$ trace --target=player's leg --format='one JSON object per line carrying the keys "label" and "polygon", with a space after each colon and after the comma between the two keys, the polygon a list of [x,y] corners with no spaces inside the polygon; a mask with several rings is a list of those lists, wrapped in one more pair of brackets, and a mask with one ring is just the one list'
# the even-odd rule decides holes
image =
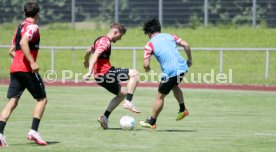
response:
{"label": "player's leg", "polygon": [[47,98],[44,98],[40,99],[36,99],[35,108],[34,106],[33,115],[33,120],[32,129],[36,131],[38,131],[39,122],[38,123],[34,123],[34,121],[39,121],[40,121],[40,120],[42,117],[46,107],[48,100]]}
{"label": "player's leg", "polygon": [[111,77],[114,76],[114,79],[118,82],[124,81],[128,81],[127,86],[127,90],[126,99],[123,104],[123,106],[124,108],[136,113],[141,113],[141,111],[137,108],[134,105],[132,101],[133,95],[136,89],[138,82],[139,77],[139,73],[138,71],[134,69],[120,68],[114,68],[110,69],[108,74],[106,75],[110,75],[107,77]]}
{"label": "player's leg", "polygon": [[141,121],[140,124],[142,127],[154,129],[156,128],[156,123],[158,116],[162,110],[163,109],[164,101],[165,96],[171,91],[173,87],[176,80],[174,79],[176,78],[163,78],[163,79],[159,85],[158,92],[156,96],[155,102],[154,102],[153,106],[152,113],[151,117],[147,118],[146,121]]}
{"label": "player's leg", "polygon": [[177,85],[175,86],[174,86],[172,90],[173,90],[174,95],[179,104],[179,111],[176,118],[177,121],[182,119],[186,116],[189,115],[189,112],[187,111],[185,106],[183,93],[179,86]]}
{"label": "player's leg", "polygon": [[179,112],[177,114],[176,120],[178,121],[189,115],[189,113],[185,106],[184,98],[183,93],[179,86],[178,85],[182,80],[185,75],[185,73],[181,73],[180,75],[176,76],[176,80],[177,80],[175,83],[174,88],[173,86],[172,90],[176,99],[179,104]]}
{"label": "player's leg", "polygon": [[155,119],[156,120],[159,114],[162,110],[164,105],[164,99],[166,95],[159,92],[158,91],[156,98],[156,99],[153,105],[152,113],[151,117]]}
{"label": "player's leg", "polygon": [[25,84],[28,90],[36,101],[35,106],[33,112],[33,116],[32,125],[30,130],[28,134],[28,139],[34,141],[39,145],[47,145],[47,142],[43,140],[39,133],[38,132],[39,124],[44,112],[48,101],[46,96],[45,87],[43,82],[39,74],[37,73],[24,73],[22,77],[24,76],[25,78]]}
{"label": "player's leg", "polygon": [[[156,97],[155,102],[153,106],[152,114],[150,118],[146,119],[146,121],[141,121],[140,124],[143,127],[155,129],[156,127],[156,123],[158,116],[162,110],[164,103],[164,99],[167,94],[180,82],[181,82],[182,78],[180,76],[180,80],[178,76],[174,76],[176,77],[167,78],[163,77],[158,89],[158,93]],[[179,75],[182,76],[184,76],[184,74]],[[181,96],[179,98],[181,101]]]}
{"label": "player's leg", "polygon": [[132,99],[135,91],[138,84],[139,76],[139,72],[137,70],[133,69],[129,69],[128,71],[128,75],[129,79],[127,85],[127,91],[126,98],[123,105],[124,108],[136,113],[141,113],[141,111],[137,108],[136,108],[132,102]]}
{"label": "player's leg", "polygon": [[[2,121],[6,122],[9,118],[11,114],[16,107],[20,98],[21,97],[13,97],[15,98],[10,98],[8,102],[2,111],[0,117],[0,122]],[[0,132],[1,134],[1,129]]]}
{"label": "player's leg", "polygon": [[136,89],[138,83],[139,77],[139,73],[138,71],[134,69],[130,69],[128,74],[129,76],[129,80],[127,84],[127,92],[128,94],[132,94],[133,95]]}
{"label": "player's leg", "polygon": [[109,117],[112,112],[124,99],[126,95],[126,91],[121,87],[120,86],[120,91],[110,102],[106,110],[103,115],[99,116],[98,121],[103,129],[108,129],[108,121]]}
{"label": "player's leg", "polygon": [[[179,104],[184,104],[184,98],[182,90],[180,89],[178,85],[177,85],[175,86],[174,86],[172,90],[174,94],[174,96]],[[181,107],[180,108],[181,110]],[[185,107],[184,108],[185,110]]]}
{"label": "player's leg", "polygon": [[19,97],[15,98],[10,98],[8,102],[2,111],[0,117],[0,146],[7,146],[7,143],[5,139],[4,133],[4,129],[6,125],[6,123],[8,120],[11,114],[16,107],[19,99]]}
{"label": "player's leg", "polygon": [[117,80],[116,78],[115,80],[115,76],[112,72],[110,75],[107,74],[103,76],[101,76],[97,78],[96,79],[97,84],[103,87],[107,90],[115,95],[116,95],[110,102],[107,108],[104,113],[104,114],[99,116],[98,121],[103,129],[107,129],[108,127],[108,120],[109,116],[111,113],[123,100],[125,98],[126,92],[121,86]]}
{"label": "player's leg", "polygon": [[151,117],[148,118],[144,121],[140,121],[140,124],[142,127],[154,129],[157,127],[156,124],[157,119],[159,115],[163,108],[164,104],[164,99],[166,95],[167,94],[163,94],[159,92],[158,92],[156,96],[156,97],[155,101],[153,105]]}
{"label": "player's leg", "polygon": [[10,84],[8,90],[7,97],[9,100],[2,112],[0,117],[0,121],[4,121],[6,122],[10,116],[13,110],[15,109],[20,98],[20,97],[24,91],[25,88],[21,81],[19,77],[20,75],[17,73],[14,73],[10,74]]}
{"label": "player's leg", "polygon": [[9,98],[9,100],[8,102],[2,111],[0,117],[0,146],[6,146],[7,144],[7,143],[3,134],[4,134],[4,129],[9,118],[13,111],[16,107],[21,96],[24,90],[24,86],[21,84],[19,79],[18,78],[18,74],[16,73],[12,73],[10,76],[10,83],[7,95],[7,98]]}
{"label": "player's leg", "polygon": [[121,87],[120,92],[111,100],[109,106],[108,104],[107,110],[111,112],[123,101],[126,95],[126,90]]}
{"label": "player's leg", "polygon": [[38,132],[38,130],[40,122],[41,119],[45,110],[46,105],[48,100],[46,99],[48,98],[44,98],[42,99],[37,99],[36,102],[33,113],[33,117],[32,124],[31,128],[28,134],[28,140],[30,140],[34,141],[39,145],[47,145],[47,142],[43,140],[41,136]]}

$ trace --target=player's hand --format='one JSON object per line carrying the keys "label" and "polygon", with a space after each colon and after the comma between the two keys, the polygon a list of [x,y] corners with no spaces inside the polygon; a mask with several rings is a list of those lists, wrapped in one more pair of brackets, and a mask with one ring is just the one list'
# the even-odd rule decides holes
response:
{"label": "player's hand", "polygon": [[144,65],[145,72],[149,72],[151,70],[150,66],[145,67]]}
{"label": "player's hand", "polygon": [[84,67],[87,69],[89,66],[89,62],[87,61],[84,62]]}
{"label": "player's hand", "polygon": [[88,74],[83,75],[83,79],[87,81],[92,77],[92,74],[90,73],[86,73]]}
{"label": "player's hand", "polygon": [[35,73],[39,71],[39,65],[35,62],[31,64],[32,73],[33,72]]}
{"label": "player's hand", "polygon": [[191,67],[192,65],[192,60],[190,59],[188,59],[187,62],[188,67]]}

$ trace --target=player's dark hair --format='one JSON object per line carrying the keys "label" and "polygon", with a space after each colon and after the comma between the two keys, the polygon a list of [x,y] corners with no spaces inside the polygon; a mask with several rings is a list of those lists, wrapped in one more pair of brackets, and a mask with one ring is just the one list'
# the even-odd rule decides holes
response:
{"label": "player's dark hair", "polygon": [[24,12],[26,17],[30,17],[34,18],[36,16],[40,9],[39,4],[38,6],[37,2],[33,1],[28,1],[30,2],[26,2],[24,6]]}
{"label": "player's dark hair", "polygon": [[118,29],[120,33],[125,34],[127,30],[124,25],[117,23],[113,23],[110,25],[110,29],[113,28],[114,28]]}
{"label": "player's dark hair", "polygon": [[143,30],[145,34],[152,34],[156,32],[161,32],[161,27],[160,22],[156,19],[152,19],[148,21],[144,24]]}

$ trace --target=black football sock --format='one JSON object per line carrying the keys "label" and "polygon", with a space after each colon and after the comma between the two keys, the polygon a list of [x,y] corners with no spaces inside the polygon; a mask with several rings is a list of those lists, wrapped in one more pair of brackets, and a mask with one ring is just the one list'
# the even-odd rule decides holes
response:
{"label": "black football sock", "polygon": [[131,102],[133,97],[133,94],[127,93],[126,97],[126,101],[127,100]]}
{"label": "black football sock", "polygon": [[0,132],[2,135],[6,124],[6,122],[2,121],[0,121]]}
{"label": "black football sock", "polygon": [[152,118],[154,117],[149,117],[151,118],[148,120],[148,122],[150,125],[154,125],[156,123],[156,119]]}
{"label": "black football sock", "polygon": [[39,123],[40,123],[40,119],[36,118],[33,118],[32,125],[31,129],[37,131],[38,131]]}
{"label": "black football sock", "polygon": [[109,118],[109,115],[112,113],[106,110],[104,114],[106,117],[107,118]]}
{"label": "black football sock", "polygon": [[180,110],[179,108],[179,112],[184,112],[185,111],[185,107],[184,103],[180,103],[182,104],[179,104]]}

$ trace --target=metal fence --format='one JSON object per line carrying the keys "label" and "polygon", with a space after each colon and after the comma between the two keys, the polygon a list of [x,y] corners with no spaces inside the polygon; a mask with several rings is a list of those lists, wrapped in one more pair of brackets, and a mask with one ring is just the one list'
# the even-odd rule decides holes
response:
{"label": "metal fence", "polygon": [[[112,21],[120,22],[128,26],[139,26],[146,20],[152,18],[158,18],[163,26],[198,26],[202,25],[206,26],[211,25],[223,25],[227,24],[234,25],[251,25],[254,27],[261,24],[270,26],[271,27],[276,27],[276,0],[197,0],[127,0],[104,0],[100,1],[96,0],[61,0],[57,1],[53,0],[37,0],[41,6],[40,19],[40,23],[45,24],[55,22],[71,22],[74,28],[76,22],[93,22],[97,23],[102,22],[114,22]],[[1,1],[0,10],[0,23],[22,19],[22,12],[23,2],[12,0],[10,1]]]}
{"label": "metal fence", "polygon": [[[270,65],[269,61],[270,55],[270,51],[276,51],[276,48],[191,48],[193,52],[194,51],[219,51],[220,55],[219,56],[219,72],[221,73],[223,72],[224,58],[224,52],[227,51],[265,51],[266,53],[265,58],[265,62],[264,73],[266,80],[269,78],[269,65]],[[44,49],[51,50],[51,70],[54,71],[55,71],[55,52],[61,50],[67,50],[65,51],[72,50],[70,51],[79,50],[85,50],[89,47],[85,46],[66,46],[68,47],[62,46],[40,46],[40,49]],[[131,51],[133,52],[133,56],[132,65],[135,70],[137,66],[137,51],[140,50],[140,51],[144,49],[143,47],[112,47],[113,50],[118,50]],[[11,46],[5,45],[0,45],[0,48],[8,48]]]}

